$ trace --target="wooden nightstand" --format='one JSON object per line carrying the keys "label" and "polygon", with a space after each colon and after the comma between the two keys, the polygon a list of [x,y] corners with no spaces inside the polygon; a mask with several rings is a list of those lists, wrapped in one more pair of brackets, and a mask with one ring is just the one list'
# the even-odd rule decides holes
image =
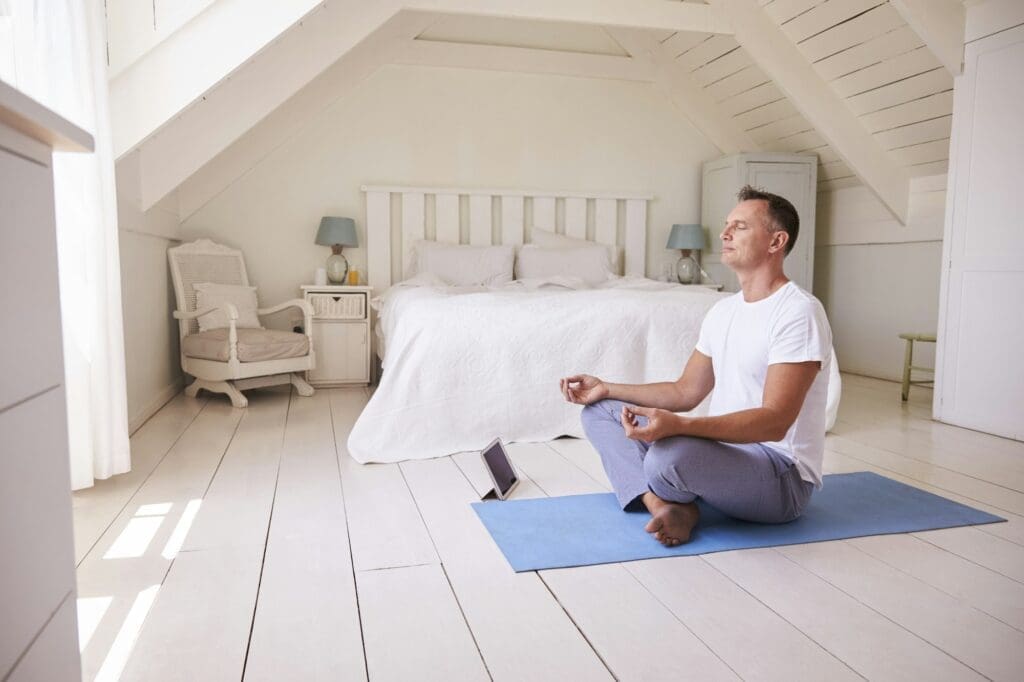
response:
{"label": "wooden nightstand", "polygon": [[307,372],[307,381],[314,386],[338,386],[370,383],[370,359],[371,355],[369,302],[371,287],[363,286],[320,285],[305,285],[301,287],[305,300],[312,304],[314,311],[312,322],[312,335],[317,366]]}

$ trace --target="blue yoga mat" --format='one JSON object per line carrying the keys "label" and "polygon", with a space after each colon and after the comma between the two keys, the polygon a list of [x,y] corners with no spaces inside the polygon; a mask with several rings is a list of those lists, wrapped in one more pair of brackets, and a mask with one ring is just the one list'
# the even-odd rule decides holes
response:
{"label": "blue yoga mat", "polygon": [[476,512],[516,572],[619,562],[653,558],[701,554],[729,550],[787,545],[883,534],[911,532],[1006,521],[993,515],[870,472],[825,475],[824,488],[814,493],[802,516],[793,522],[776,525],[750,523],[733,519],[700,502],[701,519],[689,543],[668,549],[643,530],[650,517],[646,512],[623,512],[612,493],[473,503]]}

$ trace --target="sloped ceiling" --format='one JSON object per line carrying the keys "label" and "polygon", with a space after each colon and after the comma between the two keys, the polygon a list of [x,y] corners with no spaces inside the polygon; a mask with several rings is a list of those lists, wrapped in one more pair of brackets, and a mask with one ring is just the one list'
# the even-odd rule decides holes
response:
{"label": "sloped ceiling", "polygon": [[[908,183],[909,177],[943,173],[947,168],[957,50],[948,48],[950,35],[963,35],[963,5],[957,0],[715,0],[698,15],[665,13],[659,10],[705,4],[662,0],[601,3],[606,12],[589,22],[574,0],[543,2],[544,10],[530,8],[536,3],[495,0],[481,3],[456,0],[423,0],[396,5],[395,15],[407,17],[396,31],[393,19],[387,40],[378,39],[383,26],[369,26],[363,41],[351,41],[365,51],[377,36],[372,59],[363,55],[358,61],[360,79],[386,63],[414,63],[629,79],[656,83],[724,153],[759,150],[813,153],[819,157],[819,185],[822,191],[865,183],[900,217],[905,215],[905,197],[886,185]],[[167,167],[160,155],[172,154],[174,145],[158,144],[178,124],[194,130],[204,123],[203,109],[192,106],[193,111],[170,120],[137,146],[144,170]],[[301,49],[302,40],[287,40],[287,34],[310,29],[294,26],[203,97],[216,98],[216,90],[244,78],[248,69],[272,74],[277,50]],[[245,133],[236,129],[175,175],[160,178],[146,203],[154,203]],[[253,124],[294,97],[308,78],[293,91],[281,87],[281,99],[266,112],[249,118]],[[611,24],[632,7],[644,10],[630,27]],[[785,56],[780,62],[764,50],[764,33]],[[804,69],[807,77],[795,84],[788,73]],[[307,24],[331,13],[323,11],[305,17]],[[671,30],[675,25],[715,30]],[[946,37],[944,45],[933,38],[938,32]],[[220,175],[220,182],[231,182],[230,173]],[[576,16],[580,21],[551,20]]]}

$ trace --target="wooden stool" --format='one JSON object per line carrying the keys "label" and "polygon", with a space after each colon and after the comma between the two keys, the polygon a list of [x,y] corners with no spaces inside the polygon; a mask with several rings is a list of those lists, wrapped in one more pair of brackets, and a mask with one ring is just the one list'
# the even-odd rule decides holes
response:
{"label": "wooden stool", "polygon": [[913,350],[914,341],[936,343],[936,334],[902,333],[897,336],[906,341],[905,358],[902,379],[902,390],[901,397],[904,402],[908,400],[910,385],[934,386],[934,379],[911,381],[911,374],[912,370],[928,372],[934,377],[934,368],[912,366]]}

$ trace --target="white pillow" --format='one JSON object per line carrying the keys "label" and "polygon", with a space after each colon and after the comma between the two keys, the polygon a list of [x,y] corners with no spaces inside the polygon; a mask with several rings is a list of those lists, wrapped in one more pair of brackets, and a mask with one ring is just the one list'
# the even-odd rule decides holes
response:
{"label": "white pillow", "polygon": [[[238,318],[236,322],[236,328],[261,328],[257,313],[258,304],[255,286],[228,285],[215,283],[197,283],[192,286],[196,292],[196,309],[200,310],[223,303],[233,303],[238,311]],[[227,315],[222,310],[218,309],[198,318],[200,333],[214,329],[225,328],[229,326]]]}
{"label": "white pillow", "polygon": [[607,265],[607,255],[604,249],[597,249],[590,246],[558,249],[544,248],[529,243],[520,249],[516,265],[516,279],[548,278],[561,276],[576,277],[593,286],[607,281],[610,275]]}
{"label": "white pillow", "polygon": [[484,246],[459,245],[420,240],[414,244],[414,261],[416,274],[431,273],[452,286],[498,285],[512,281],[515,256],[514,247],[510,245]]}
{"label": "white pillow", "polygon": [[615,275],[618,271],[621,251],[616,245],[608,245],[559,234],[541,228],[533,227],[531,235],[531,242],[539,247],[559,249],[588,247],[602,250],[606,252],[609,273]]}

